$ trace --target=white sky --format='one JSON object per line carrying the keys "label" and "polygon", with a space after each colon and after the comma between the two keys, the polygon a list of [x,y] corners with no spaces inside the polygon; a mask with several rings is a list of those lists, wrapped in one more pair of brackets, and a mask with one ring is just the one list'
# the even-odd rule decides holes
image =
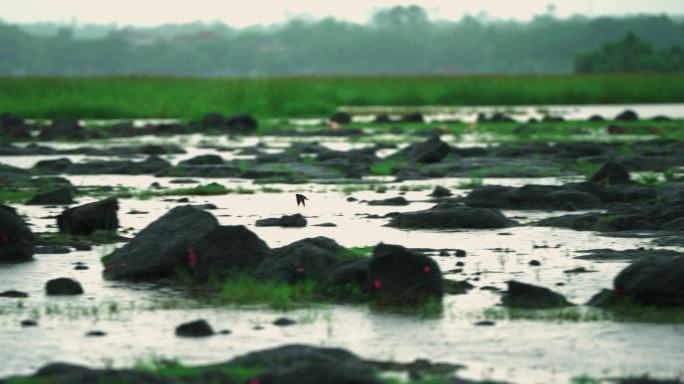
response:
{"label": "white sky", "polygon": [[350,21],[366,22],[374,9],[402,5],[416,4],[425,8],[432,18],[459,20],[466,12],[474,16],[483,11],[495,18],[527,20],[536,14],[544,13],[550,3],[555,6],[557,16],[564,17],[575,14],[602,15],[618,15],[642,13],[664,13],[684,16],[684,0],[425,0],[419,1],[385,0],[193,0],[0,0],[0,19],[10,22],[56,21],[68,23],[75,20],[80,24],[92,23],[151,26],[166,23],[182,23],[200,20],[205,22],[220,21],[235,27],[243,27],[258,24],[270,24],[283,22],[292,17],[304,14],[318,19],[329,16]]}

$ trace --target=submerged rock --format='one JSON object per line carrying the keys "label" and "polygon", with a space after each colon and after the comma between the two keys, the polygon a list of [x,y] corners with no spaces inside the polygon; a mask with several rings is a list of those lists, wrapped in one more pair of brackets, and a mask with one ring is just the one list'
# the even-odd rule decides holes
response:
{"label": "submerged rock", "polygon": [[30,260],[34,254],[35,238],[33,234],[22,218],[18,216],[13,208],[0,204],[0,261],[23,261]]}
{"label": "submerged rock", "polygon": [[47,295],[76,295],[83,294],[84,291],[81,285],[78,281],[68,278],[58,278],[47,281],[45,288]]}
{"label": "submerged rock", "polygon": [[517,308],[532,309],[559,308],[574,305],[567,301],[564,296],[550,290],[550,289],[529,284],[513,281],[508,281],[508,290],[501,299],[504,306]]}
{"label": "submerged rock", "polygon": [[119,207],[118,200],[113,197],[102,200],[86,204],[65,210],[57,218],[57,224],[60,232],[75,235],[90,236],[95,230],[116,231],[119,225],[117,213]]}
{"label": "submerged rock", "polygon": [[9,290],[9,291],[0,292],[0,297],[13,298],[25,298],[29,296],[27,293],[20,291],[13,290]]}
{"label": "submerged rock", "polygon": [[475,208],[463,206],[453,202],[445,202],[438,204],[430,209],[396,214],[391,220],[388,226],[400,228],[413,229],[445,229],[466,228],[481,229],[504,228],[516,225],[516,222],[507,218],[497,210],[486,208]]}

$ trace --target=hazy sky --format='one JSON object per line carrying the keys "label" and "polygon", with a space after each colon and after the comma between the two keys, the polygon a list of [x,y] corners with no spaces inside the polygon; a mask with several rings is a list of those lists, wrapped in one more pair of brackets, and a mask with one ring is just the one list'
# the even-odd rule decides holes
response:
{"label": "hazy sky", "polygon": [[303,14],[316,18],[331,16],[341,19],[359,22],[367,21],[374,9],[400,5],[419,4],[427,10],[432,18],[447,19],[460,19],[466,12],[475,15],[483,11],[496,18],[530,19],[533,15],[546,12],[548,4],[553,4],[557,16],[563,17],[578,13],[593,15],[616,15],[642,13],[662,13],[684,15],[684,0],[423,0],[419,1],[383,0],[199,0],[0,0],[0,19],[9,22],[55,21],[68,22],[75,20],[79,23],[116,23],[120,25],[151,25],[197,21],[221,21],[236,27],[243,27],[256,24],[270,24],[282,22],[294,16]]}

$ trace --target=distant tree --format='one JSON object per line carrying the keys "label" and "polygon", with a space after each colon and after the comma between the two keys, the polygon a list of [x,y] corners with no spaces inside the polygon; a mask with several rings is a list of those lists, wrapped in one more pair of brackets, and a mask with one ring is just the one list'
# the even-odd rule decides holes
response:
{"label": "distant tree", "polygon": [[641,39],[634,33],[628,32],[623,38],[615,42],[607,43],[595,51],[579,54],[575,61],[575,72],[579,73],[638,72],[679,72],[684,71],[684,50],[679,46],[673,46],[668,49],[655,49],[651,43]]}

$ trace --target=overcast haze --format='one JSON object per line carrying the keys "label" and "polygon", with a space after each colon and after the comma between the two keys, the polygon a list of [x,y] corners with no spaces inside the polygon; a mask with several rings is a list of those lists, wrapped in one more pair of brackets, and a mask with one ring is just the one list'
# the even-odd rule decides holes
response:
{"label": "overcast haze", "polygon": [[73,0],[0,0],[1,18],[4,22],[21,23],[48,21],[109,24],[150,26],[166,23],[206,22],[219,21],[235,27],[244,27],[257,24],[265,25],[284,22],[290,18],[302,15],[318,19],[330,16],[356,22],[366,22],[375,9],[401,5],[417,4],[425,8],[433,19],[459,19],[466,13],[474,15],[484,12],[493,18],[527,20],[537,14],[546,13],[552,3],[557,17],[565,17],[576,14],[595,16],[600,15],[620,15],[644,13],[663,13],[674,15],[684,15],[684,0],[510,0],[466,0],[436,0],[414,1],[380,0],[348,0],[341,2],[337,0],[251,0],[247,1],[219,0],[170,1],[166,0],[119,0],[115,1]]}

